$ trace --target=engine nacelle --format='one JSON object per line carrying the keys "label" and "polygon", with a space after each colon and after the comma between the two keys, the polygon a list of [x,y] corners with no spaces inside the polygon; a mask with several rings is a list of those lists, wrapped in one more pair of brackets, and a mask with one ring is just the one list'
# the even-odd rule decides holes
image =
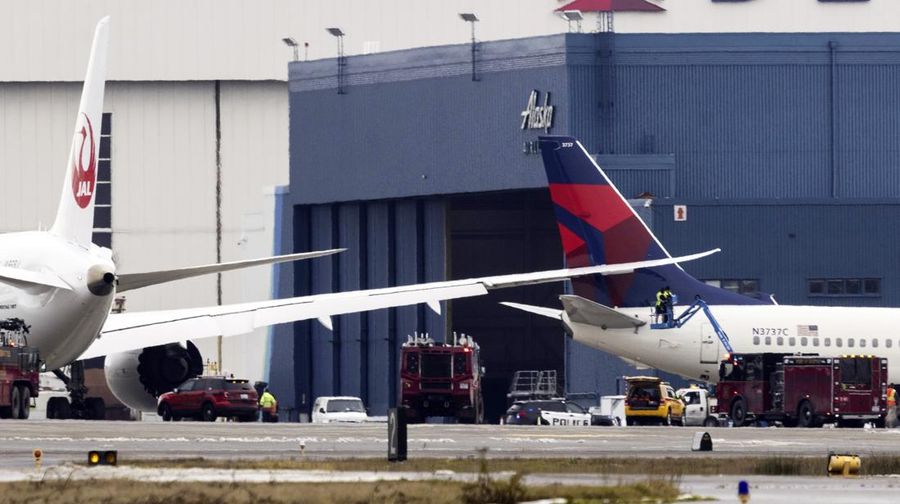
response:
{"label": "engine nacelle", "polygon": [[186,347],[176,343],[146,348],[139,350],[105,356],[105,374],[108,386],[114,395],[124,404],[131,408],[147,412],[156,412],[158,396],[170,391],[188,379],[200,375],[204,369],[200,352],[192,342],[188,341]]}

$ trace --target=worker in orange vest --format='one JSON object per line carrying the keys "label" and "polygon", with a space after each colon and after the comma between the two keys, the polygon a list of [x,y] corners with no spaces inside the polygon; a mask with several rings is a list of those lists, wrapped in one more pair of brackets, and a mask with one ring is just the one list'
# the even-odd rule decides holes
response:
{"label": "worker in orange vest", "polygon": [[887,390],[887,407],[888,409],[885,421],[886,427],[890,428],[894,428],[897,423],[896,396],[896,388],[894,384],[890,384]]}

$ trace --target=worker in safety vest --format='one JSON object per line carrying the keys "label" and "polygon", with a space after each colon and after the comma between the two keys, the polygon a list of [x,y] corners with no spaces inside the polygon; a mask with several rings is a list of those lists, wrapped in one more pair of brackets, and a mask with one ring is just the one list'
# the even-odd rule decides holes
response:
{"label": "worker in safety vest", "polygon": [[886,427],[890,428],[894,428],[897,424],[896,392],[896,388],[894,384],[890,384],[887,390],[887,409],[888,409],[885,420]]}
{"label": "worker in safety vest", "polygon": [[277,409],[277,402],[275,398],[271,393],[267,387],[259,399],[259,406],[262,413],[262,422],[277,422],[277,417],[276,413]]}
{"label": "worker in safety vest", "polygon": [[655,308],[656,322],[658,323],[661,315],[665,315],[666,303],[665,299],[666,297],[666,288],[661,288],[656,294],[656,301]]}

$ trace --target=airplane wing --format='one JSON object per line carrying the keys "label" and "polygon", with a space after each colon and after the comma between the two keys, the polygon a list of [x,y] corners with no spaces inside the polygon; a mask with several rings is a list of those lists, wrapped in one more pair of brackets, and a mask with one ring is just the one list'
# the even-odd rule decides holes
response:
{"label": "airplane wing", "polygon": [[73,289],[57,275],[47,272],[40,272],[8,267],[0,267],[0,282],[15,284],[24,284],[38,285],[67,290]]}
{"label": "airplane wing", "polygon": [[247,333],[257,328],[294,321],[317,319],[328,327],[332,316],[378,309],[426,303],[439,314],[440,301],[488,294],[488,290],[558,281],[593,274],[610,275],[630,273],[637,269],[690,261],[710,255],[721,249],[713,250],[681,257],[626,263],[448,281],[357,291],[343,292],[220,306],[158,311],[110,314],[98,338],[78,359],[85,359],[192,339],[219,336],[231,336]]}
{"label": "airplane wing", "polygon": [[218,273],[255,266],[315,258],[334,254],[347,250],[342,248],[269,257],[256,259],[189,267],[177,269],[148,272],[118,274],[117,279],[117,293],[153,285],[160,284],[182,279],[214,273]]}

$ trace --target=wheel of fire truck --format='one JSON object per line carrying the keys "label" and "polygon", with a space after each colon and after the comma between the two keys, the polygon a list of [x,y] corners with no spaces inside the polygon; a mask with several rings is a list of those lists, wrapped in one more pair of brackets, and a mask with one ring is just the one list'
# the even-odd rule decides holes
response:
{"label": "wheel of fire truck", "polygon": [[798,427],[814,427],[816,423],[816,416],[812,404],[807,400],[803,400],[799,405],[797,411],[797,423]]}
{"label": "wheel of fire truck", "polygon": [[484,406],[483,399],[480,395],[476,403],[476,407],[475,424],[484,424]]}
{"label": "wheel of fire truck", "polygon": [[15,385],[11,387],[10,396],[10,405],[11,410],[10,417],[14,419],[20,418],[22,406],[21,395],[21,388]]}
{"label": "wheel of fire truck", "polygon": [[105,420],[106,409],[105,402],[101,397],[89,397],[85,399],[84,405],[85,407],[84,418],[91,420]]}
{"label": "wheel of fire truck", "polygon": [[730,410],[730,416],[735,427],[745,426],[747,419],[746,409],[743,398],[740,397],[733,400]]}
{"label": "wheel of fire truck", "polygon": [[19,385],[20,391],[20,397],[21,405],[18,417],[20,419],[28,419],[30,415],[30,401],[31,397],[30,390],[27,385],[23,384]]}
{"label": "wheel of fire truck", "polygon": [[52,397],[48,400],[46,413],[48,419],[58,419],[63,420],[71,418],[71,410],[69,402],[66,397]]}

